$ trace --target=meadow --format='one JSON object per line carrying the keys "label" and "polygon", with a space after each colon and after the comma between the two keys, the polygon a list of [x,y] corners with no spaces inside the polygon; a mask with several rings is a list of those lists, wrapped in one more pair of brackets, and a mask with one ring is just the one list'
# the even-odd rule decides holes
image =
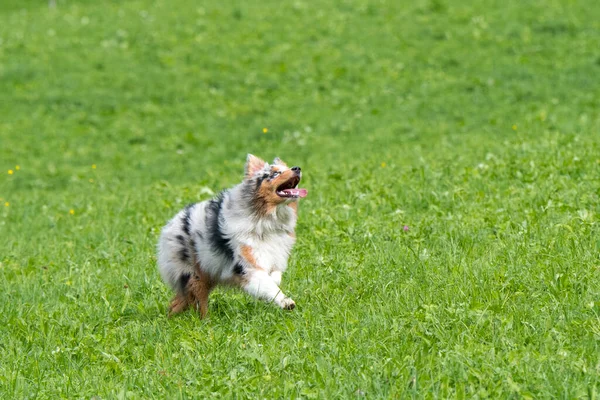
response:
{"label": "meadow", "polygon": [[[55,9],[42,0],[2,0],[0,8],[0,398],[162,399],[167,398],[597,398],[600,392],[600,9],[594,0],[531,2],[513,0],[309,1],[59,0]],[[298,304],[290,313],[232,290],[218,290],[211,295],[209,318],[202,320],[192,311],[170,319],[165,315],[171,294],[156,270],[155,244],[162,225],[187,203],[203,200],[240,181],[247,152],[302,166],[308,197],[300,202],[297,243],[281,286]]]}

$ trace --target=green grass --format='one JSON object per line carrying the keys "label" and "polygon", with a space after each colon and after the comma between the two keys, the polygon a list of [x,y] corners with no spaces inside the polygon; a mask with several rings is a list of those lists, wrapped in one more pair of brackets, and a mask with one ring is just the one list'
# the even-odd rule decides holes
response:
{"label": "green grass", "polygon": [[[0,5],[0,387],[0,398],[204,398],[222,396],[242,398],[429,398],[433,397],[596,398],[600,391],[600,79],[600,8],[595,1],[381,1],[328,1],[200,2],[188,0],[62,1],[51,11],[45,1],[4,0]],[[218,290],[212,296],[208,320],[189,313],[167,320],[166,307],[171,294],[157,273],[154,247],[160,227],[182,206],[240,181],[246,152],[270,158],[276,155],[302,167],[309,196],[301,202],[297,244],[282,286],[299,307],[287,313],[234,291]]]}

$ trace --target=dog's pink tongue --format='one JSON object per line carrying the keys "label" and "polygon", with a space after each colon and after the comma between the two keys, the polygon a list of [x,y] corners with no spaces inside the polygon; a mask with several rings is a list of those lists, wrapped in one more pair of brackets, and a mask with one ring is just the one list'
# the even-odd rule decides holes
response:
{"label": "dog's pink tongue", "polygon": [[305,189],[299,188],[301,189],[285,189],[281,192],[283,192],[292,196],[296,196],[302,198],[306,197],[307,195],[307,190]]}

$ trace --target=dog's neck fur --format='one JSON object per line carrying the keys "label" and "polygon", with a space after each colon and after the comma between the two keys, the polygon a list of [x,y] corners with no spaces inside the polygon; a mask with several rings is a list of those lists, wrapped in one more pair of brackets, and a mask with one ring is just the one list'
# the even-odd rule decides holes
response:
{"label": "dog's neck fur", "polygon": [[230,195],[224,208],[224,212],[228,214],[227,218],[229,218],[231,222],[236,224],[236,231],[243,231],[248,234],[257,236],[261,238],[275,234],[288,234],[294,232],[297,218],[294,210],[288,206],[289,202],[284,202],[273,208],[273,211],[263,215],[258,213],[252,202],[252,198],[247,195],[248,186],[245,182],[236,186],[230,190]]}

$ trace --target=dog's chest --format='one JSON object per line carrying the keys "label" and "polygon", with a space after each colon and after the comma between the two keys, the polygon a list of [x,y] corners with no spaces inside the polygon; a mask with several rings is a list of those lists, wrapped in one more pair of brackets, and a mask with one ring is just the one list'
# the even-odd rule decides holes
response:
{"label": "dog's chest", "polygon": [[262,239],[256,239],[251,242],[252,253],[258,265],[270,272],[276,270],[281,271],[285,271],[290,253],[294,244],[294,238],[285,233],[280,235],[274,235],[268,238]]}

